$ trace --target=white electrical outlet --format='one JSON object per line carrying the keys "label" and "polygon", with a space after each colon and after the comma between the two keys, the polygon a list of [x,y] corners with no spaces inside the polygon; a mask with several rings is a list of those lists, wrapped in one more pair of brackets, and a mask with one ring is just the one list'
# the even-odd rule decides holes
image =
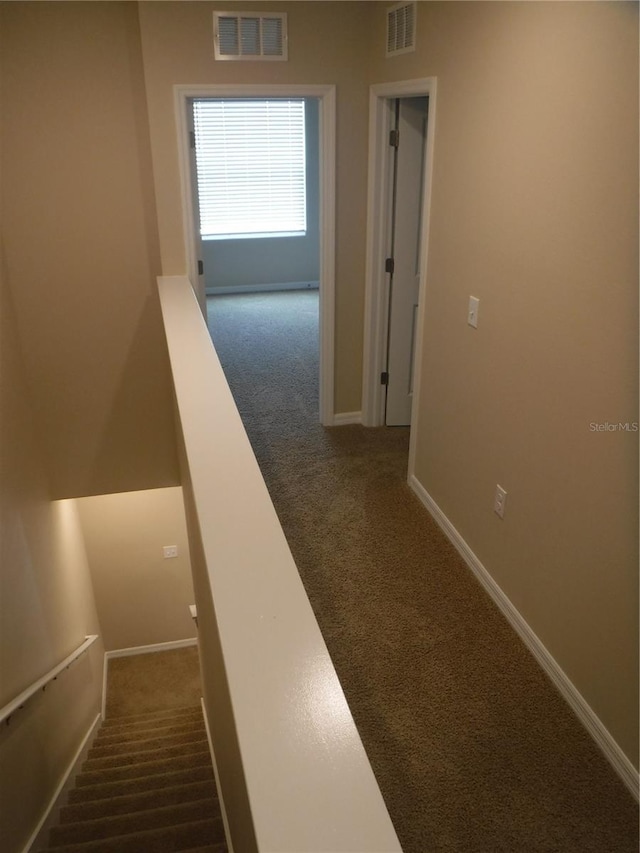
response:
{"label": "white electrical outlet", "polygon": [[479,303],[479,299],[470,295],[469,301],[468,312],[468,324],[476,329],[478,325]]}
{"label": "white electrical outlet", "polygon": [[494,503],[494,511],[500,518],[504,518],[505,509],[507,493],[500,485],[497,485],[495,494]]}
{"label": "white electrical outlet", "polygon": [[178,557],[178,549],[177,545],[171,545],[167,546],[163,546],[163,555],[165,559],[174,558]]}

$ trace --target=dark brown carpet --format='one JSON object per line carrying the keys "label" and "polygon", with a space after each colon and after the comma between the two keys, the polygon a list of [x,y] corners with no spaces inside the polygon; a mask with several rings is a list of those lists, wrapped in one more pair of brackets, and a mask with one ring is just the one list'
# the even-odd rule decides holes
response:
{"label": "dark brown carpet", "polygon": [[465,852],[474,853],[561,851],[568,853],[638,853],[638,805],[405,482],[408,429],[367,429],[356,426],[324,429],[317,424],[317,294],[304,292],[220,297],[209,300],[210,329],[241,414],[405,853]]}

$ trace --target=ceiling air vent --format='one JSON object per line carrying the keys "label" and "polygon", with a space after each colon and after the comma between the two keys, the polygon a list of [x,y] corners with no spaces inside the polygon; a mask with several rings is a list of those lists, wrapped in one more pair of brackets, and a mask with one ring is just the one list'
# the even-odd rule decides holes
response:
{"label": "ceiling air vent", "polygon": [[388,57],[410,52],[415,50],[416,2],[405,2],[393,6],[387,9],[387,33],[386,56]]}
{"label": "ceiling air vent", "polygon": [[287,13],[249,13],[214,12],[214,43],[216,60],[287,60]]}

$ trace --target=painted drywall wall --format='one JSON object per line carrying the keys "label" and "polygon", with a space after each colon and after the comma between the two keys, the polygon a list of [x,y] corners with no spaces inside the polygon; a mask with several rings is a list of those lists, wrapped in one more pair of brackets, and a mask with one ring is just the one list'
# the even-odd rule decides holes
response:
{"label": "painted drywall wall", "polygon": [[307,98],[305,102],[305,154],[307,230],[303,236],[232,240],[203,240],[202,247],[205,269],[205,280],[208,293],[215,294],[217,288],[240,287],[245,289],[255,285],[277,285],[285,283],[318,283],[319,279],[319,107],[317,99]]}
{"label": "painted drywall wall", "polygon": [[[599,430],[597,425],[638,422],[638,5],[629,3],[423,3],[418,5],[417,52],[386,61],[383,54],[384,8],[378,8],[372,42],[371,82],[438,76],[438,87],[421,399],[418,415],[416,473],[419,480],[549,650],[636,767],[638,758],[638,432]],[[493,514],[493,496],[498,482],[508,491],[505,520]],[[468,298],[472,294],[480,299],[479,329],[466,325]]]}
{"label": "painted drywall wall", "polygon": [[[84,535],[106,650],[110,651],[187,639],[195,637],[195,627],[188,608],[194,601],[182,492],[180,487],[89,497],[77,500],[78,510]],[[177,558],[164,558],[163,546],[177,546]]]}
{"label": "painted drywall wall", "polygon": [[264,3],[262,11],[273,10],[288,13],[288,62],[215,62],[212,37],[213,9],[247,9],[242,4],[223,2],[139,3],[140,24],[148,105],[163,275],[184,275],[186,268],[173,94],[174,84],[252,83],[336,84],[338,136],[336,158],[336,322],[335,411],[353,412],[360,408],[364,285],[364,262],[368,85],[366,67],[370,10],[367,2]]}
{"label": "painted drywall wall", "polygon": [[[69,655],[90,634],[101,634],[82,536],[73,501],[51,501],[40,446],[33,427],[33,412],[24,369],[6,266],[2,256],[0,278],[0,503],[0,707],[4,706]],[[77,749],[99,712],[101,703],[103,647],[100,639],[69,669],[0,727],[0,849],[6,853],[21,851],[45,811]]]}
{"label": "painted drywall wall", "polygon": [[178,484],[168,368],[155,286],[159,252],[136,4],[126,3],[16,3],[1,3],[3,104],[2,145],[4,184],[2,203],[5,250],[15,301],[15,310],[54,496],[67,497]]}

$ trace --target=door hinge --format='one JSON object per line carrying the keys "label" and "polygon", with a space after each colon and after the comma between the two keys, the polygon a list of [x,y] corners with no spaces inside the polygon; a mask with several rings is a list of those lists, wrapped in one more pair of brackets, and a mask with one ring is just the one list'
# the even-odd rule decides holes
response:
{"label": "door hinge", "polygon": [[390,257],[385,260],[385,272],[391,274],[393,274],[395,265],[394,258]]}
{"label": "door hinge", "polygon": [[389,376],[388,372],[385,371],[381,373],[380,378],[380,384],[383,385],[387,386],[389,381]]}
{"label": "door hinge", "polygon": [[399,146],[399,129],[392,129],[389,134],[389,144],[391,147],[398,148]]}
{"label": "door hinge", "polygon": [[199,259],[197,263],[198,263],[198,275],[203,275],[204,273],[204,265],[203,261]]}
{"label": "door hinge", "polygon": [[196,146],[196,142],[195,131],[189,131],[189,142],[190,148],[195,149]]}

